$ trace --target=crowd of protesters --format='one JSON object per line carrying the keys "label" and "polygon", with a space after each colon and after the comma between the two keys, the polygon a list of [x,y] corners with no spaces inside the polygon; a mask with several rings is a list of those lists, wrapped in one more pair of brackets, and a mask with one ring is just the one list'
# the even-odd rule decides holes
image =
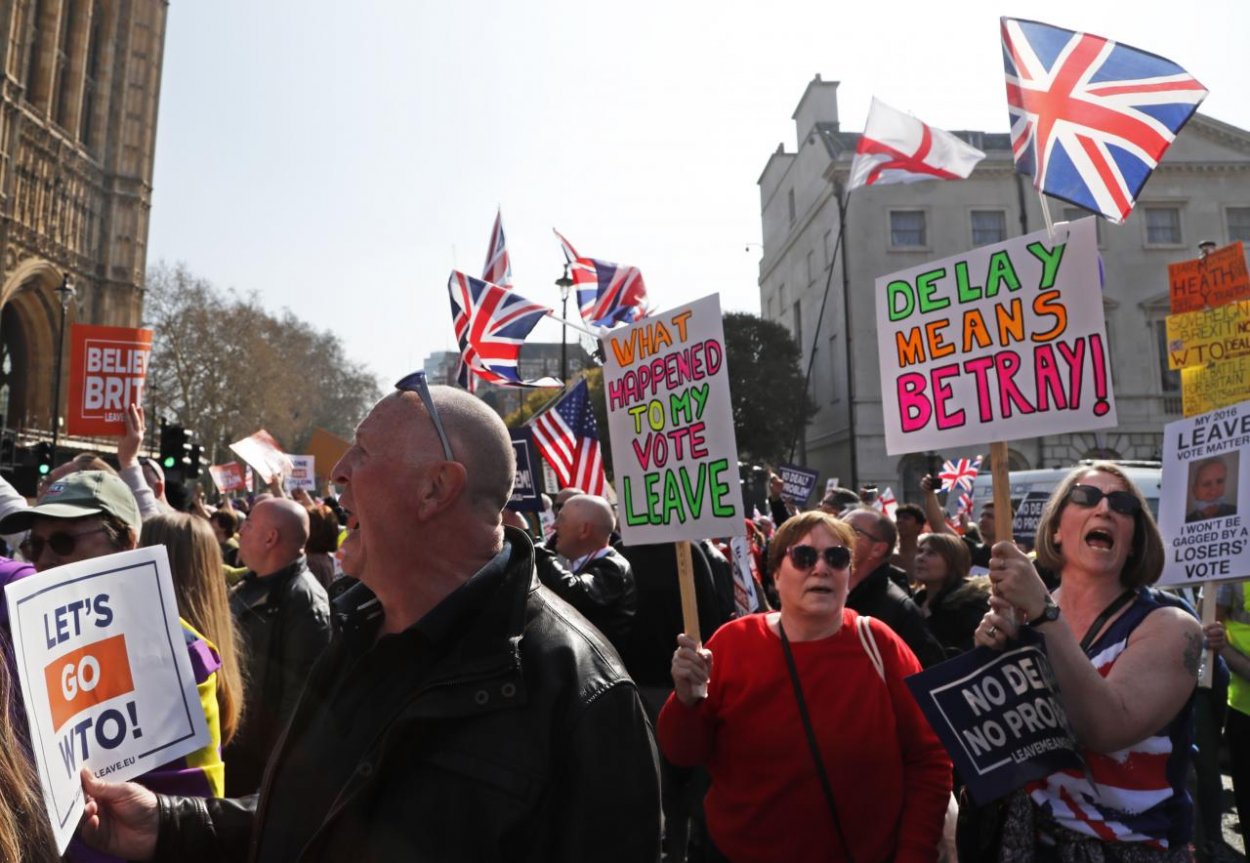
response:
{"label": "crowd of protesters", "polygon": [[[729,541],[716,537],[690,546],[701,641],[685,636],[674,545],[622,545],[610,500],[563,489],[539,518],[507,510],[515,467],[506,428],[478,398],[412,375],[374,407],[330,475],[342,497],[281,490],[210,504],[195,493],[177,513],[158,465],[139,457],[145,418],[132,407],[114,467],[82,455],[50,474],[33,504],[0,482],[0,534],[18,537],[14,556],[0,561],[3,584],[59,565],[152,544],[168,549],[185,642],[210,730],[210,745],[126,783],[107,782],[84,770],[85,815],[64,859],[272,860],[771,861],[1153,861],[1221,858],[1218,836],[1195,844],[1191,795],[1192,706],[1199,661],[1208,645],[1227,657],[1233,672],[1228,728],[1244,735],[1250,713],[1250,605],[1239,588],[1221,594],[1221,623],[1203,628],[1184,601],[1150,587],[1163,568],[1163,543],[1142,494],[1114,463],[1075,468],[1050,496],[1029,554],[995,533],[990,505],[978,524],[950,524],[930,478],[922,483],[922,500],[887,515],[870,490],[833,489],[809,512],[796,509],[773,477],[764,514],[746,521],[755,602],[745,610]],[[998,651],[1014,645],[1023,627],[1043,640],[1086,769],[1055,772],[986,807],[975,806],[903,678],[979,646]],[[33,770],[4,618],[6,662],[1,663],[0,860],[57,860]],[[1250,818],[1250,744],[1229,734],[1240,811]]]}

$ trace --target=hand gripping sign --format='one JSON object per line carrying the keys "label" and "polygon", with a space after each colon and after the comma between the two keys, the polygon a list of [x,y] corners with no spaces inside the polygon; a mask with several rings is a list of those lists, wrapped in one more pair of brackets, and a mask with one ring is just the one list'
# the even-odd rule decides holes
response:
{"label": "hand gripping sign", "polygon": [[63,851],[77,826],[83,806],[79,769],[84,765],[111,780],[128,780],[209,744],[209,735],[178,616],[165,548],[153,546],[58,567],[8,585],[6,589],[16,663],[31,734],[31,744],[58,850]]}

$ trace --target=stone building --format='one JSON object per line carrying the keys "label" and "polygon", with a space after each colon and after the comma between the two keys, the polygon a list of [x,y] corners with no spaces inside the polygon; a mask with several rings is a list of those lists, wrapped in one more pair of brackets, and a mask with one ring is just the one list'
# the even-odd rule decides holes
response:
{"label": "stone building", "polygon": [[[762,315],[788,327],[802,347],[804,367],[811,363],[811,395],[819,410],[808,425],[798,460],[847,485],[853,482],[892,486],[900,499],[918,499],[918,483],[934,455],[887,456],[884,444],[873,281],[879,276],[1044,227],[1038,196],[1028,178],[1015,174],[1007,133],[956,132],[987,155],[968,180],[860,187],[847,199],[844,253],[832,260],[840,223],[839,202],[860,134],[840,130],[836,83],[815,78],[807,87],[794,112],[798,147],[791,153],[782,145],[770,156],[759,179],[763,233],[759,280]],[[1197,256],[1200,241],[1250,241],[1250,133],[1198,113],[1190,120],[1142,191],[1135,210],[1122,226],[1099,219],[1099,249],[1106,273],[1103,298],[1119,424],[1116,429],[1012,441],[1010,447],[1012,469],[1069,465],[1081,457],[1159,458],[1163,424],[1181,416],[1179,374],[1167,370],[1162,324],[1169,310],[1167,263]],[[1051,198],[1048,208],[1054,221],[1080,218],[1088,213]],[[940,453],[945,458],[988,452],[988,446]],[[828,301],[822,318],[819,312],[828,285]]]}
{"label": "stone building", "polygon": [[[67,328],[75,322],[134,327],[141,320],[158,103],[168,3],[164,0],[11,0],[0,5],[0,247],[3,251],[3,279],[0,285],[0,419],[5,429],[47,430],[51,428],[54,368],[62,306],[57,289],[67,282],[76,292],[65,308]],[[62,418],[66,388],[61,386]]]}

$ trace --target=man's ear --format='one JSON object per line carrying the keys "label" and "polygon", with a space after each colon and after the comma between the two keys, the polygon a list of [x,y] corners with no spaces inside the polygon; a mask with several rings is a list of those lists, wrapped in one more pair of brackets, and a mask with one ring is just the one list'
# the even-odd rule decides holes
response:
{"label": "man's ear", "polygon": [[463,464],[457,462],[445,461],[422,472],[422,476],[417,489],[420,517],[424,519],[430,518],[453,505],[460,499],[467,485],[467,472]]}

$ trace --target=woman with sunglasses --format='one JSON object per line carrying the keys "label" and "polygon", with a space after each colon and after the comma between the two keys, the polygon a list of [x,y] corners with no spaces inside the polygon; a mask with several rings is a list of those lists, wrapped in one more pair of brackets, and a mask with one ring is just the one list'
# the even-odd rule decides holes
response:
{"label": "woman with sunglasses", "polygon": [[1204,643],[1199,622],[1187,612],[1159,601],[1148,587],[1161,575],[1165,548],[1141,492],[1116,465],[1102,462],[1077,468],[1059,484],[1045,507],[1037,529],[1037,564],[1060,574],[1061,586],[1052,598],[1030,560],[1008,541],[995,544],[989,572],[996,595],[976,634],[976,643],[1002,649],[1027,625],[1044,639],[1061,698],[1087,769],[1058,772],[1019,791],[1006,803],[1001,849],[994,857],[1005,863],[1036,859],[1035,849],[1046,848],[1040,859],[1187,860],[1194,811],[1185,785],[1191,754],[1191,701]]}
{"label": "woman with sunglasses", "polygon": [[661,712],[656,733],[665,755],[678,766],[706,766],[712,784],[704,803],[714,860],[750,861],[934,861],[950,790],[951,764],[902,680],[921,668],[914,655],[888,627],[845,608],[855,534],[847,524],[817,510],[790,518],[775,534],[767,553],[781,602],[781,612],[750,615],[722,625],[703,650],[683,634],[671,665],[675,690]]}

